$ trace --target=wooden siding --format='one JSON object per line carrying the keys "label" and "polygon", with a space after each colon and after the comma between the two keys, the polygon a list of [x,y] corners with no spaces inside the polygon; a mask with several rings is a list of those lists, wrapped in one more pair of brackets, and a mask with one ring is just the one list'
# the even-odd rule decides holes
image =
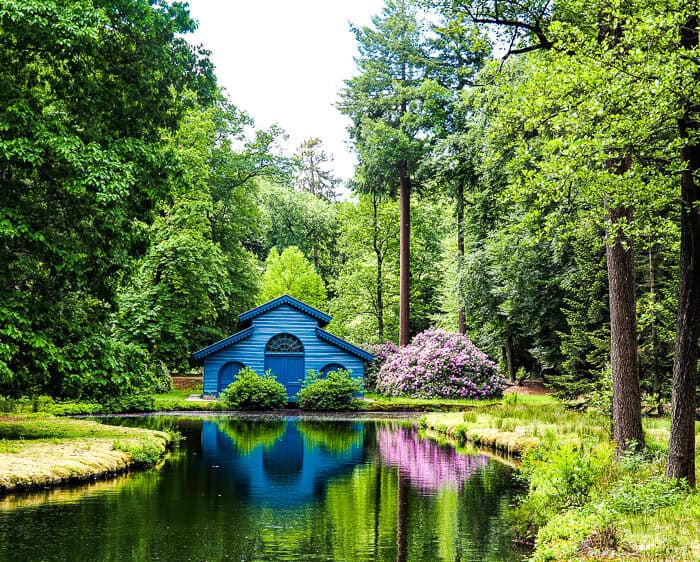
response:
{"label": "wooden siding", "polygon": [[270,338],[281,333],[289,333],[300,339],[305,348],[305,372],[309,369],[319,371],[329,363],[338,363],[353,371],[353,377],[362,379],[364,375],[364,363],[360,358],[317,337],[315,330],[320,322],[297,309],[285,304],[252,319],[253,334],[245,339],[207,356],[204,360],[204,394],[214,394],[218,392],[217,384],[219,370],[225,364],[232,361],[239,362],[261,374],[264,370],[265,347]]}

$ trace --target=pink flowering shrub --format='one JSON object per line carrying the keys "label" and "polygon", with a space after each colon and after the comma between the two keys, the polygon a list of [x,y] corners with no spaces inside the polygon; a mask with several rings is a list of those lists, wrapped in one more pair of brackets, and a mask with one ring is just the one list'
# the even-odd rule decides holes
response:
{"label": "pink flowering shrub", "polygon": [[483,399],[501,396],[506,381],[497,371],[497,366],[465,336],[432,328],[417,335],[410,344],[399,349],[381,368],[377,377],[377,392],[390,396],[406,396],[418,398],[454,398]]}
{"label": "pink flowering shrub", "polygon": [[364,387],[367,392],[376,392],[377,376],[379,371],[384,364],[395,355],[398,350],[395,344],[390,341],[380,344],[372,344],[365,346],[366,350],[370,352],[375,358],[366,364],[365,368]]}

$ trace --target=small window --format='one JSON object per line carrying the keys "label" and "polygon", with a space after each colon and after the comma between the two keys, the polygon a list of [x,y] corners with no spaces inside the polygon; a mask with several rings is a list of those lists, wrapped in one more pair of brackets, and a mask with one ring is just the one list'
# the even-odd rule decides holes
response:
{"label": "small window", "polygon": [[332,372],[342,370],[348,370],[343,365],[336,363],[332,363],[327,365],[321,369],[321,375],[325,377],[330,372]]}
{"label": "small window", "polygon": [[297,337],[290,334],[278,334],[269,340],[266,347],[266,352],[273,353],[302,353],[304,349],[303,345]]}

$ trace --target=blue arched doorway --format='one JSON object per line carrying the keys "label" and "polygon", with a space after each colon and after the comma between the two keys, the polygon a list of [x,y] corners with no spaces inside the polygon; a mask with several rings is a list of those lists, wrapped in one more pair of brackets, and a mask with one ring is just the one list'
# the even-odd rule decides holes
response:
{"label": "blue arched doorway", "polygon": [[219,371],[218,382],[217,388],[219,393],[226,389],[234,380],[239,371],[245,367],[245,365],[239,362],[228,362],[221,367]]}
{"label": "blue arched doorway", "polygon": [[281,384],[285,386],[287,394],[290,399],[300,390],[304,377],[304,348],[302,343],[295,335],[284,333],[273,337],[268,341],[265,351],[265,370],[270,370]]}

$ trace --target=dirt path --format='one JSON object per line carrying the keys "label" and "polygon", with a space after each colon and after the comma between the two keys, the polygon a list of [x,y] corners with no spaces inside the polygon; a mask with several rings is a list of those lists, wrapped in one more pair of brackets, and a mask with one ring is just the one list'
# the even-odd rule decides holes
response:
{"label": "dirt path", "polygon": [[517,394],[536,395],[545,395],[553,393],[550,389],[546,388],[541,380],[527,380],[518,385],[514,385],[507,387],[503,394],[509,394],[513,393]]}

